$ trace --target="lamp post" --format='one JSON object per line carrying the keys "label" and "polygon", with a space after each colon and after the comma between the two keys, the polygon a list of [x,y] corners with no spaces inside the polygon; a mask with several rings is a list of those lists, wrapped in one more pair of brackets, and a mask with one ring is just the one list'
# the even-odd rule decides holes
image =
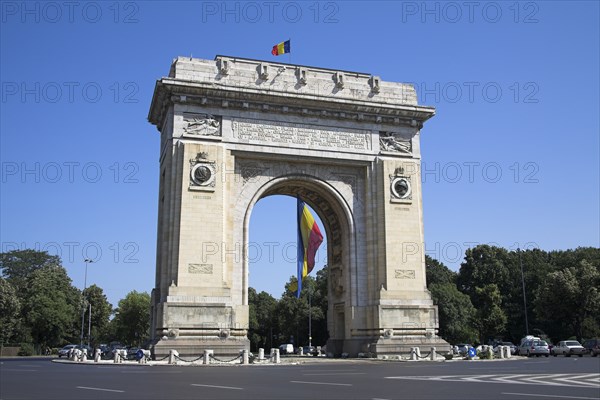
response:
{"label": "lamp post", "polygon": [[87,287],[87,274],[88,264],[93,262],[94,261],[90,259],[86,259],[84,260],[85,264],[84,287],[82,294],[83,299],[82,310],[81,324],[80,345],[82,348],[83,344],[84,330],[85,316],[86,306],[85,301],[85,297],[84,293]]}

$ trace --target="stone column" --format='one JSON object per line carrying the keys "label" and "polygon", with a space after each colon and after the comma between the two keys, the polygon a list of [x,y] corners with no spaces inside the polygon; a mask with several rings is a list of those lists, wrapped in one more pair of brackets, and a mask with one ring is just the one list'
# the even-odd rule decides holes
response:
{"label": "stone column", "polygon": [[95,350],[94,362],[98,363],[101,359],[101,351],[99,348]]}

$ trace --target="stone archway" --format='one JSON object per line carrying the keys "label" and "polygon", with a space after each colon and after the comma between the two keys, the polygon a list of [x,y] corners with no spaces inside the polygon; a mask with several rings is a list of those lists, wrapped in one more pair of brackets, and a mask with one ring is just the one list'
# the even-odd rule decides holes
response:
{"label": "stone archway", "polygon": [[248,348],[248,266],[247,255],[249,216],[258,199],[275,194],[299,195],[320,215],[328,238],[329,281],[328,350],[335,354],[369,352],[379,355],[403,353],[415,346],[450,348],[437,335],[437,311],[426,289],[423,240],[419,135],[423,122],[434,114],[434,109],[417,105],[414,89],[410,85],[379,81],[378,76],[218,56],[215,61],[179,58],[173,62],[169,76],[158,80],[148,118],[161,131],[159,206],[156,285],[152,295],[152,333],[157,356],[176,348],[182,354],[197,355],[205,349],[213,349],[218,354],[237,354],[241,348]]}
{"label": "stone archway", "polygon": [[[342,353],[344,342],[349,335],[346,331],[346,327],[344,315],[347,304],[352,304],[351,282],[356,282],[357,265],[355,256],[360,250],[357,246],[356,241],[354,217],[350,206],[341,193],[336,190],[335,184],[322,180],[317,177],[303,174],[290,174],[273,178],[267,174],[254,177],[255,182],[249,184],[248,193],[255,193],[250,199],[249,204],[245,217],[243,233],[244,243],[248,243],[248,227],[251,210],[259,199],[273,195],[287,195],[301,198],[314,209],[323,223],[328,244],[327,257],[329,263],[328,296],[329,300],[328,321],[328,329],[330,336],[328,347],[334,353]],[[248,277],[248,257],[243,257],[242,276]],[[243,294],[247,293],[248,288],[247,281],[243,289]],[[243,297],[243,303],[247,305],[247,297]],[[240,211],[246,203],[241,201]],[[291,164],[291,168],[298,166]]]}

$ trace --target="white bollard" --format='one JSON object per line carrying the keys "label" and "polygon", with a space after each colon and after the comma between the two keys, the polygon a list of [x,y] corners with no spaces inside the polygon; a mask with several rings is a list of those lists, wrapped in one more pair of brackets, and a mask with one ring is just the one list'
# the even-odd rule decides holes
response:
{"label": "white bollard", "polygon": [[416,355],[417,355],[417,359],[419,359],[421,356],[420,347],[415,347]]}
{"label": "white bollard", "polygon": [[180,356],[179,355],[178,351],[173,349],[172,348],[169,352],[169,364],[176,364],[176,357]]}
{"label": "white bollard", "polygon": [[264,354],[264,348],[259,348],[258,353],[258,360],[263,360],[265,359]]}
{"label": "white bollard", "polygon": [[280,362],[280,356],[279,349],[273,349],[273,353],[271,359],[273,364],[274,363],[279,364]]}
{"label": "white bollard", "polygon": [[491,346],[488,346],[486,350],[486,351],[488,358],[493,359],[493,350]]}
{"label": "white bollard", "polygon": [[83,349],[82,351],[81,358],[81,362],[87,362],[87,349]]}
{"label": "white bollard", "polygon": [[510,346],[505,346],[506,350],[506,351],[505,355],[507,359],[510,358],[511,358],[511,350]]}
{"label": "white bollard", "polygon": [[410,356],[410,360],[413,361],[417,361],[417,348],[413,347],[414,348],[411,348]]}
{"label": "white bollard", "polygon": [[435,361],[436,359],[436,347],[431,347],[430,360]]}
{"label": "white bollard", "polygon": [[120,361],[120,354],[119,350],[115,350],[114,353],[113,362],[115,363],[119,363]]}
{"label": "white bollard", "polygon": [[95,349],[94,362],[98,363],[101,359],[101,351],[98,347],[98,349]]}
{"label": "white bollard", "polygon": [[203,364],[208,365],[210,364],[210,356],[214,354],[214,350],[206,350],[204,351]]}
{"label": "white bollard", "polygon": [[241,363],[244,365],[248,365],[249,363],[249,356],[248,351],[249,350],[246,349],[242,350],[242,356]]}
{"label": "white bollard", "polygon": [[299,347],[298,354],[299,356],[303,356],[304,355],[303,350],[303,348],[301,347]]}

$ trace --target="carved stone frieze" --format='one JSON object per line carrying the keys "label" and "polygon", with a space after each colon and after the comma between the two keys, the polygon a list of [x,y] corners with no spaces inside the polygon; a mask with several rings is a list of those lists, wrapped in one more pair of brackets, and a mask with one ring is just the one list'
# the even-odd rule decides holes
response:
{"label": "carved stone frieze", "polygon": [[184,114],[184,125],[183,130],[186,135],[199,136],[221,136],[221,117],[215,116],[208,114]]}
{"label": "carved stone frieze", "polygon": [[400,134],[392,132],[380,132],[379,137],[380,147],[381,151],[396,152],[409,155],[412,153],[412,143],[411,139],[405,138],[400,135]]}
{"label": "carved stone frieze", "polygon": [[396,269],[395,272],[395,278],[398,279],[415,279],[415,271],[413,270],[400,269]]}
{"label": "carved stone frieze", "polygon": [[232,123],[233,134],[236,139],[243,143],[263,142],[287,146],[329,149],[333,148],[355,150],[371,150],[371,133],[366,130],[362,130],[346,128],[335,128],[316,125],[302,124],[286,122],[245,119],[234,119]]}

